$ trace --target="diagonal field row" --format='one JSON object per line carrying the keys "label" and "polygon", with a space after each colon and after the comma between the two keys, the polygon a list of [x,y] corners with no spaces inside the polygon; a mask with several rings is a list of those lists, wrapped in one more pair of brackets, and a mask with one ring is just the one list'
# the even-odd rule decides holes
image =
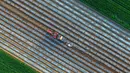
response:
{"label": "diagonal field row", "polygon": [[[3,1],[5,2],[1,2],[0,11],[0,28],[1,32],[0,37],[1,42],[0,47],[5,48],[11,48],[6,50],[11,51],[15,54],[20,54],[19,56],[24,59],[28,63],[35,67],[41,71],[46,73],[51,72],[55,73],[60,72],[70,72],[68,73],[82,72],[86,73],[87,72],[100,72],[98,73],[105,72],[130,72],[130,39],[130,35],[128,34],[118,26],[106,20],[101,16],[93,12],[89,9],[85,8],[86,7],[73,0],[68,1],[62,0],[52,0],[54,1],[46,0],[43,1],[39,0],[35,1],[31,0],[26,1],[24,0],[19,0],[21,1],[14,0],[10,1],[8,0]],[[63,35],[64,37],[74,44],[74,47],[70,48],[65,45],[59,41],[49,36],[46,32],[47,29],[52,29]]]}

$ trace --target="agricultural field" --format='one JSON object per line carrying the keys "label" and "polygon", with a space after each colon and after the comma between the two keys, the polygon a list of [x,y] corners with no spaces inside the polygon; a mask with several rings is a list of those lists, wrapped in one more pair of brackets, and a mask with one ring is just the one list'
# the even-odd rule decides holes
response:
{"label": "agricultural field", "polygon": [[[0,73],[31,73],[36,72],[24,64],[26,64],[36,69],[41,73],[129,73],[130,71],[130,60],[129,56],[130,56],[129,42],[130,38],[130,34],[115,24],[110,21],[106,21],[106,23],[102,23],[102,21],[107,20],[102,15],[98,15],[95,11],[91,10],[90,8],[75,0],[33,0],[35,1],[29,0],[4,0],[0,4],[0,49],[8,50],[8,52],[13,54],[22,59],[20,63],[17,59],[15,62],[11,60],[15,60],[13,59],[9,59],[5,54],[0,57],[1,58],[1,71]],[[64,37],[60,37],[60,39],[57,39],[53,37],[54,34],[51,35],[51,32],[46,30],[52,30],[53,34],[53,31],[58,32],[58,36],[61,35]],[[61,38],[66,39],[67,43],[60,40]],[[74,45],[71,47],[66,44],[71,43]],[[95,17],[97,14],[101,19]],[[94,13],[95,15],[91,15],[91,13]],[[3,65],[4,68],[2,68]]]}
{"label": "agricultural field", "polygon": [[37,72],[28,66],[18,60],[13,58],[13,57],[1,50],[0,51],[0,73],[39,73]]}
{"label": "agricultural field", "polygon": [[128,0],[81,0],[79,1],[83,2],[94,9],[106,16],[118,23],[124,27],[130,30],[130,1]]}

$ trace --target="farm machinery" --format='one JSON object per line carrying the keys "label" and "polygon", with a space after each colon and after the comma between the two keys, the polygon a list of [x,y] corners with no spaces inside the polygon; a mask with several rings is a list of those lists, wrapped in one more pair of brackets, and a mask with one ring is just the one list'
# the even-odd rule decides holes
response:
{"label": "farm machinery", "polygon": [[68,47],[72,47],[73,45],[73,44],[68,42],[67,39],[66,39],[61,35],[57,32],[55,32],[52,30],[51,29],[47,29],[47,33],[50,34],[53,38],[58,40],[62,42],[68,46]]}

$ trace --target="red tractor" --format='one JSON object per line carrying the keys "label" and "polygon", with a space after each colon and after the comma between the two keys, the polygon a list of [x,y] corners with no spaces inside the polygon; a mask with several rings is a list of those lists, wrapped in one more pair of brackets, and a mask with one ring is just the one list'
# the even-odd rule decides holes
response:
{"label": "red tractor", "polygon": [[51,36],[52,34],[53,38],[55,38],[56,39],[58,35],[58,32],[53,32],[52,30],[48,29],[47,31]]}
{"label": "red tractor", "polygon": [[67,42],[67,40],[61,35],[57,33],[59,32],[54,32],[50,29],[48,29],[47,32],[52,36],[54,36],[52,37],[61,41],[67,45],[68,47],[72,47],[73,44]]}
{"label": "red tractor", "polygon": [[50,35],[54,36],[52,37],[59,40],[63,40],[63,36],[59,35],[58,36],[58,32],[53,32],[52,30],[48,29],[47,31]]}
{"label": "red tractor", "polygon": [[53,32],[52,30],[48,29],[47,31],[49,34],[53,36],[53,38],[60,40],[64,42],[66,42],[66,41],[63,37],[63,36],[58,34],[58,32]]}

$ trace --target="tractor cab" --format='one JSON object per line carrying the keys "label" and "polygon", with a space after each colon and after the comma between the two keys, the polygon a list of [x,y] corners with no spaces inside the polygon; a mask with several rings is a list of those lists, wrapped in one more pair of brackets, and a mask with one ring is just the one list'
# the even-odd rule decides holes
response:
{"label": "tractor cab", "polygon": [[54,32],[53,37],[54,38],[56,39],[58,35],[58,32]]}
{"label": "tractor cab", "polygon": [[51,35],[53,35],[53,31],[50,29],[48,29],[47,32],[48,33]]}

